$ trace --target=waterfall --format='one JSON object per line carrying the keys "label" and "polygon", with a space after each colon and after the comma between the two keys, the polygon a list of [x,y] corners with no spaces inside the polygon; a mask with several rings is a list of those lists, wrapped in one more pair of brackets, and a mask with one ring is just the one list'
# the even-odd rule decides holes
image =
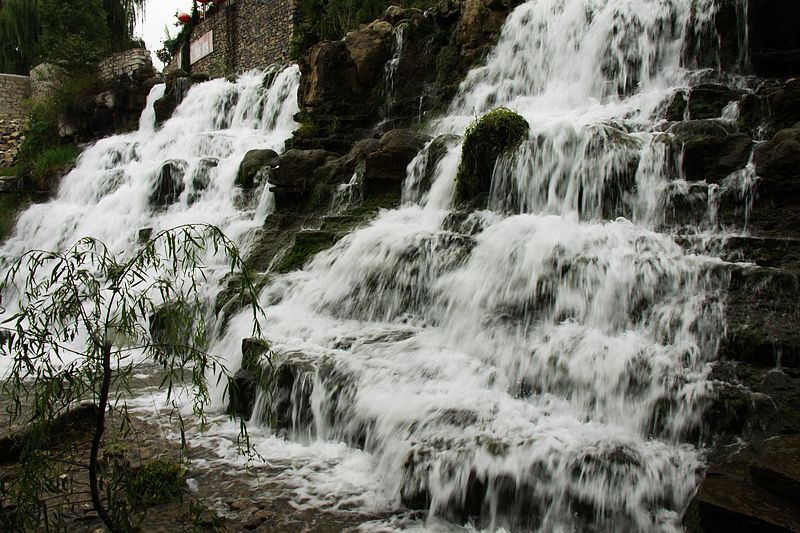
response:
{"label": "waterfall", "polygon": [[[687,86],[693,73],[682,62],[690,33],[707,30],[712,2],[684,0],[538,0],[525,2],[511,13],[485,66],[470,71],[448,113],[430,127],[437,138],[409,165],[402,208],[382,213],[370,226],[349,235],[300,271],[275,278],[261,293],[267,318],[263,328],[277,352],[271,364],[282,370],[280,402],[258,401],[252,422],[278,421],[282,430],[256,443],[256,449],[291,466],[280,478],[296,490],[296,505],[381,511],[422,508],[430,527],[442,520],[481,528],[529,531],[677,531],[702,463],[702,452],[686,438],[697,426],[709,385],[707,371],[725,327],[720,294],[727,282],[721,260],[685,251],[674,239],[675,231],[716,232],[711,216],[692,227],[672,227],[667,216],[679,198],[692,194],[667,149],[658,113],[675,89]],[[495,166],[488,210],[467,213],[451,208],[464,127],[475,117],[499,105],[519,111],[531,126],[529,138]],[[234,317],[220,346],[233,347],[251,328],[248,315]],[[718,186],[743,189],[747,172]]]}
{"label": "waterfall", "polygon": [[[105,243],[111,252],[124,255],[136,249],[140,231],[147,234],[189,223],[209,223],[219,227],[240,246],[247,246],[249,234],[263,225],[271,195],[264,184],[250,202],[234,183],[240,162],[248,150],[267,147],[281,152],[295,125],[292,118],[297,111],[296,95],[300,70],[293,65],[278,73],[254,71],[241,76],[235,83],[220,79],[193,86],[170,120],[157,128],[153,103],[164,94],[165,85],[156,85],[151,91],[137,131],[103,139],[83,150],[74,169],[64,176],[56,193],[50,201],[32,206],[20,215],[13,234],[0,249],[0,263],[4,267],[29,249],[63,250],[81,238],[91,236]],[[209,275],[212,282],[220,276]],[[207,287],[212,295],[215,287]]]}

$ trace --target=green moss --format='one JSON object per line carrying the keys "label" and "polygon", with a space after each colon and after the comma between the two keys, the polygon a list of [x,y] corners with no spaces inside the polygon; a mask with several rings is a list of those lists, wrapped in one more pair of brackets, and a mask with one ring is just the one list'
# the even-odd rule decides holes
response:
{"label": "green moss", "polygon": [[180,495],[185,485],[187,470],[184,466],[174,461],[161,459],[146,463],[139,468],[132,477],[129,488],[132,500],[143,507],[169,502]]}
{"label": "green moss", "polygon": [[301,268],[315,255],[320,252],[331,247],[338,239],[337,235],[324,231],[304,231],[298,233],[291,248],[284,255],[275,267],[276,272],[287,272]]}
{"label": "green moss", "polygon": [[458,203],[468,202],[482,193],[488,192],[495,163],[502,154],[518,145],[528,135],[529,125],[525,119],[514,111],[504,108],[496,108],[469,125],[465,133],[461,160],[456,178],[456,199]]}

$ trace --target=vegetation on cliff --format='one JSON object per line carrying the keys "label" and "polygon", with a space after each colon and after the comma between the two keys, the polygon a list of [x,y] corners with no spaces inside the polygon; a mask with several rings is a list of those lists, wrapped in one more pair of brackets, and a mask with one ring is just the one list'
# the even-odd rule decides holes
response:
{"label": "vegetation on cliff", "polygon": [[[370,22],[381,17],[387,7],[387,3],[382,0],[300,0],[299,7],[302,22],[295,31],[292,43],[291,56],[296,59],[317,42],[341,39],[346,33],[362,24]],[[435,4],[432,0],[405,0],[397,3],[407,7],[426,9]]]}

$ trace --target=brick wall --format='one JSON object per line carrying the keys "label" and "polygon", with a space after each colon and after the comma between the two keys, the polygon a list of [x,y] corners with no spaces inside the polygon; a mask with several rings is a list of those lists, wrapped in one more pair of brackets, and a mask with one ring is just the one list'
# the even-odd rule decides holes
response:
{"label": "brick wall", "polygon": [[7,74],[0,74],[0,120],[13,120],[22,119],[27,115],[22,101],[30,97],[31,91],[30,77]]}
{"label": "brick wall", "polygon": [[239,73],[255,68],[262,68],[273,63],[288,61],[289,48],[294,28],[298,21],[298,11],[295,0],[228,0],[221,9],[196,26],[192,33],[191,40],[196,46],[207,32],[213,32],[213,52],[192,64],[192,73],[206,73],[212,76],[221,76],[228,73]]}
{"label": "brick wall", "polygon": [[144,75],[152,75],[153,71],[152,61],[149,53],[146,49],[140,48],[136,48],[108,56],[98,63],[98,72],[101,78],[106,81],[110,81],[126,75],[130,78],[134,78],[139,73],[144,73]]}

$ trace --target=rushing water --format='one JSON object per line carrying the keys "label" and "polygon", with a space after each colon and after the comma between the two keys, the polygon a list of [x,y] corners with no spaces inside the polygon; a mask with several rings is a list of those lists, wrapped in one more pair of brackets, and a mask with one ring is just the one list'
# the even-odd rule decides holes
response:
{"label": "rushing water", "polygon": [[[368,227],[350,235],[303,270],[276,279],[261,294],[268,318],[264,327],[276,350],[273,364],[294,383],[259,399],[253,421],[279,420],[282,430],[256,444],[265,454],[293,465],[287,477],[295,487],[299,505],[370,510],[416,508],[428,510],[425,523],[397,519],[375,527],[445,527],[442,521],[491,529],[551,531],[675,531],[694,488],[703,457],[686,437],[699,421],[703,399],[708,395],[707,362],[714,357],[724,325],[720,293],[726,281],[716,258],[693,254],[676,243],[669,213],[698,194],[710,206],[695,225],[680,224],[680,231],[716,232],[714,194],[748,189],[753,172],[740,171],[718,186],[685,182],[656,117],[675,88],[688,85],[694,73],[683,65],[691,35],[708,31],[714,3],[685,0],[535,0],[515,8],[485,66],[470,72],[448,113],[432,127],[431,134],[456,134],[441,139],[445,156],[432,157],[434,142],[410,164],[402,208],[383,213]],[[531,125],[530,139],[496,165],[488,210],[467,215],[450,212],[463,128],[475,117],[499,105],[518,110]],[[245,315],[234,318],[220,348],[232,354],[251,326]]]}

